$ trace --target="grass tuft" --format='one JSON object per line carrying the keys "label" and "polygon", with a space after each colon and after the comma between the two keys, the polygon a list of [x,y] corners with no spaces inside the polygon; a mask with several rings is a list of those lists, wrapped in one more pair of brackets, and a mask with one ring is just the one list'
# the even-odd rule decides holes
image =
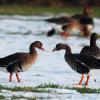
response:
{"label": "grass tuft", "polygon": [[41,84],[35,88],[62,88],[64,87],[57,84],[48,83],[50,84],[48,84],[44,83],[46,84]]}
{"label": "grass tuft", "polygon": [[95,93],[100,93],[100,89],[96,89],[83,87],[84,88],[79,88],[71,87],[73,88],[67,87],[66,88],[66,89],[75,90],[80,93],[86,93],[90,94]]}
{"label": "grass tuft", "polygon": [[18,99],[27,100],[36,100],[36,97],[30,97],[18,96],[13,96],[12,95],[11,100],[20,100]]}
{"label": "grass tuft", "polygon": [[70,87],[66,87],[56,84],[48,83],[50,84],[48,84],[44,83],[46,84],[41,84],[35,88],[53,88],[66,89],[75,90],[80,93],[100,93],[100,89],[86,88],[87,87],[80,88]]}
{"label": "grass tuft", "polygon": [[[43,84],[38,85],[40,86],[34,87],[16,87],[18,86],[13,87],[9,87],[0,85],[0,90],[5,90],[16,91],[20,92],[19,91],[31,92],[40,93],[52,93],[52,90],[50,89],[45,89],[48,88],[58,89],[56,88],[61,89],[66,89],[75,90],[80,93],[100,93],[100,87],[99,89],[89,88],[84,87],[82,88],[70,87],[66,87],[56,84],[50,84],[52,83],[46,84],[47,83]],[[1,97],[2,97],[2,96],[1,95]]]}
{"label": "grass tuft", "polygon": [[0,96],[0,100],[2,100],[6,98],[5,96],[1,95]]}
{"label": "grass tuft", "polygon": [[32,92],[45,93],[50,93],[51,91],[43,89],[39,89],[35,87],[16,87],[18,86],[13,87],[9,87],[0,85],[0,90],[4,89],[7,90],[15,91],[19,91]]}

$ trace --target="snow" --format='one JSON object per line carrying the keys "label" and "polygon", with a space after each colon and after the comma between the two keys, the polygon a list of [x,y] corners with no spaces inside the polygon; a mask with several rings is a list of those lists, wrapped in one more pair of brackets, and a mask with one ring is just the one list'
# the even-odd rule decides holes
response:
{"label": "snow", "polygon": [[[12,54],[16,52],[27,52],[29,51],[29,47],[31,43],[37,40],[41,41],[43,44],[44,49],[45,47],[45,52],[42,51],[37,49],[39,56],[36,62],[28,71],[20,73],[21,82],[19,84],[17,81],[14,74],[13,78],[13,82],[8,82],[9,74],[1,71],[0,74],[0,84],[6,86],[22,86],[20,87],[26,86],[33,87],[37,86],[41,84],[49,84],[49,83],[62,85],[65,86],[70,86],[79,82],[81,75],[73,71],[65,61],[64,59],[64,55],[65,51],[63,50],[58,52],[54,52],[53,54],[52,50],[58,42],[59,43],[65,43],[69,45],[70,45],[71,48],[73,53],[79,53],[81,49],[84,45],[89,45],[89,38],[81,38],[73,36],[66,38],[68,39],[64,39],[61,37],[56,35],[52,37],[46,37],[45,33],[53,27],[60,27],[53,24],[43,21],[44,18],[46,18],[48,17],[40,16],[0,16],[0,57],[4,57],[10,54]],[[58,93],[35,93],[27,92],[28,93],[21,92],[3,91],[1,94],[8,96],[16,95],[20,95],[21,94],[27,97],[27,96],[32,97],[30,96],[47,97],[53,98],[50,100],[92,100],[99,100],[100,96],[99,94],[81,94],[73,90],[61,89],[55,91]],[[89,83],[89,87],[92,88],[100,88],[100,81],[99,74],[100,76],[99,70],[97,71],[91,71],[91,77]],[[95,27],[93,31],[94,32],[98,32],[99,35],[100,33],[100,28],[99,30],[100,24],[100,19],[95,19],[97,18],[94,19],[95,23]],[[100,39],[97,40],[97,44],[100,48]],[[23,33],[26,33],[28,32],[31,33],[26,35]],[[10,33],[18,33],[16,34],[8,34]],[[93,80],[96,79],[96,82]],[[59,94],[59,93],[61,93],[63,94]]]}

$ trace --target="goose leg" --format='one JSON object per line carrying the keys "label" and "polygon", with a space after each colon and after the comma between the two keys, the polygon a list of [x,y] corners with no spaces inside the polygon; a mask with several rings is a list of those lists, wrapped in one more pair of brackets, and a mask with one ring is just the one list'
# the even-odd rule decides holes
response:
{"label": "goose leg", "polygon": [[12,81],[12,77],[13,73],[10,73],[9,80],[10,83]]}
{"label": "goose leg", "polygon": [[84,78],[84,74],[82,74],[81,79],[78,85],[82,85],[82,82]]}
{"label": "goose leg", "polygon": [[16,73],[16,77],[18,81],[19,83],[20,81],[18,74],[19,73]]}
{"label": "goose leg", "polygon": [[87,75],[87,81],[86,79],[85,85],[87,86],[90,78],[90,74]]}

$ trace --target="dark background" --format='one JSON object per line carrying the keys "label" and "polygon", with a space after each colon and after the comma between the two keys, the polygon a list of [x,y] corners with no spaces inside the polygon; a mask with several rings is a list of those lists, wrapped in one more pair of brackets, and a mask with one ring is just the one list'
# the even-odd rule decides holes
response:
{"label": "dark background", "polygon": [[65,7],[66,6],[78,6],[76,5],[80,6],[88,4],[92,6],[92,5],[95,6],[100,6],[100,0],[0,0],[0,5],[25,5],[40,6],[51,6],[49,7],[56,6],[60,6],[58,7],[63,6]]}

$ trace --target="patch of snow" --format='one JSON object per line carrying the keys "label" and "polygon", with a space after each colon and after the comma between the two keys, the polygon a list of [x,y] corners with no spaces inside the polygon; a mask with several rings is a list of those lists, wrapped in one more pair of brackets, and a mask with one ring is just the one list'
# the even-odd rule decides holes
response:
{"label": "patch of snow", "polygon": [[[71,48],[73,53],[79,53],[83,46],[88,45],[89,45],[89,38],[85,38],[73,37],[73,36],[66,38],[68,39],[63,39],[63,38],[59,36],[47,37],[44,35],[38,35],[41,34],[43,32],[45,32],[53,27],[53,24],[48,23],[43,21],[30,20],[26,20],[28,18],[26,17],[24,18],[18,15],[18,20],[16,15],[16,19],[12,19],[8,18],[2,19],[0,15],[0,33],[1,31],[0,38],[0,57],[4,57],[10,54],[12,54],[16,52],[27,52],[29,51],[29,47],[31,43],[37,40],[42,42],[43,43],[43,47],[47,50],[44,52],[42,51],[37,49],[39,56],[36,62],[28,71],[20,73],[21,82],[19,84],[17,81],[15,75],[13,75],[13,82],[8,82],[9,77],[9,73],[5,73],[0,71],[0,84],[6,86],[19,86],[23,87],[24,86],[31,87],[38,86],[38,85],[46,83],[47,84],[51,83],[56,84],[67,86],[78,83],[81,77],[81,75],[72,70],[69,66],[65,61],[64,59],[64,55],[65,51],[64,50],[57,52],[51,53],[52,49],[54,48],[57,43],[65,43],[69,45],[70,45]],[[44,96],[48,97],[48,96],[52,97],[52,100],[95,100],[93,99],[99,100],[100,96],[99,94],[85,94],[85,95],[77,93],[76,91],[73,92],[70,90],[65,89],[67,90],[55,90],[59,93],[63,93],[61,94],[56,94],[36,93],[31,93],[17,92],[13,92],[9,91],[7,95],[7,93],[4,93],[2,94],[10,96],[19,94],[18,95],[22,94],[26,96],[40,96],[40,97]],[[100,74],[99,72],[100,70],[96,71],[98,72],[91,71],[91,77],[89,83],[89,87],[92,88],[100,88],[100,80],[99,76]],[[29,32],[27,31],[31,31],[32,34],[27,35],[19,34],[6,34],[4,33],[15,32],[20,33]],[[98,27],[93,30],[97,30],[95,31],[100,32],[99,28],[100,24],[98,20],[100,19],[95,19],[96,27]],[[100,39],[97,40],[97,45],[100,46]],[[69,93],[72,92],[72,94],[63,94],[67,92]],[[20,17],[23,19],[21,19],[19,20]],[[26,19],[25,20],[21,20],[24,19]]]}

